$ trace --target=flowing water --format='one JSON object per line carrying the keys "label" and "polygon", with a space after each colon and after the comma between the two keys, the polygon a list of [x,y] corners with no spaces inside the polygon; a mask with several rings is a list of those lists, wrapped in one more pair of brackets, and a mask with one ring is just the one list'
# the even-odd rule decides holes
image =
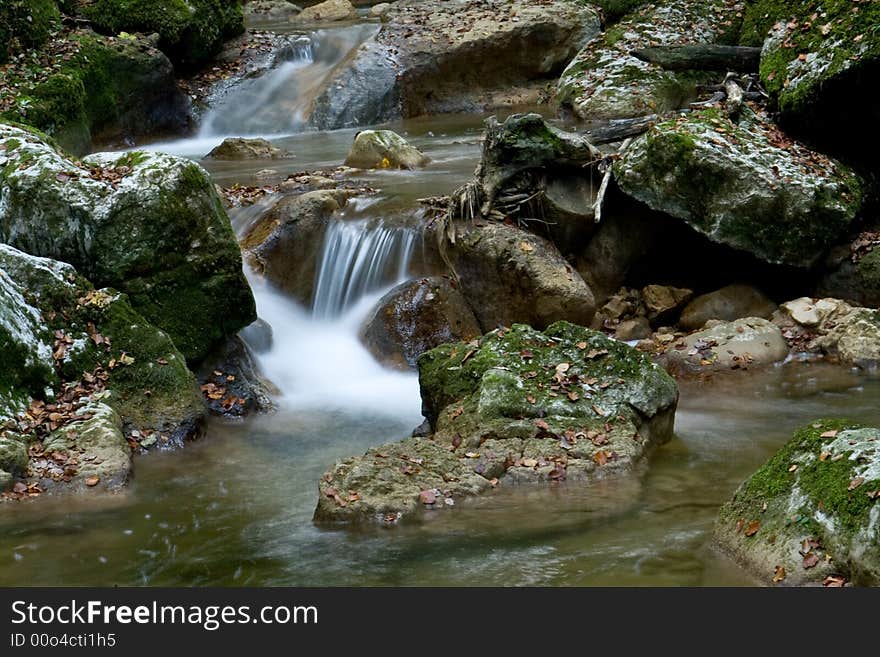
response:
{"label": "flowing water", "polygon": [[[122,495],[45,498],[29,503],[0,505],[0,585],[743,585],[752,583],[740,569],[711,548],[711,529],[718,506],[801,425],[821,416],[845,416],[876,425],[880,422],[880,381],[839,367],[794,362],[762,370],[682,382],[675,440],[652,453],[643,476],[553,487],[505,487],[446,512],[427,513],[423,522],[391,527],[322,527],[312,522],[319,477],[334,461],[408,434],[422,420],[416,375],[381,368],[360,344],[356,333],[378,297],[407,273],[418,259],[419,239],[400,218],[415,212],[417,198],[450,191],[470,177],[478,158],[482,116],[453,116],[392,124],[432,158],[432,164],[421,172],[376,171],[360,177],[380,193],[357,200],[329,227],[322,250],[313,307],[302,307],[252,276],[260,316],[273,327],[273,346],[259,356],[266,375],[279,387],[278,412],[235,422],[212,420],[205,438],[177,452],[156,452],[137,458],[134,483]],[[298,132],[286,124],[271,124],[267,133],[294,133],[272,141],[296,154],[291,160],[267,162],[204,162],[220,184],[252,184],[254,172],[270,166],[282,176],[295,171],[336,166],[343,160],[355,131]],[[153,147],[199,158],[221,139],[219,134]],[[238,211],[232,218],[239,228],[254,218],[254,208]],[[270,80],[241,93],[270,94]]]}

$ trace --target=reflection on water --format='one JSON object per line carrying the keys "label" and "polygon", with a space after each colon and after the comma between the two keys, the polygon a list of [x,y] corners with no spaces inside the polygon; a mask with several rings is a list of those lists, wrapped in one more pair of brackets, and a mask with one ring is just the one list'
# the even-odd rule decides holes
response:
{"label": "reflection on water", "polygon": [[148,455],[137,462],[137,479],[127,494],[103,499],[45,499],[36,504],[0,506],[0,585],[22,584],[285,585],[734,585],[751,583],[741,571],[711,550],[708,541],[717,508],[737,486],[788,438],[796,427],[822,416],[845,416],[876,424],[880,421],[880,383],[829,366],[793,364],[760,372],[741,372],[704,383],[683,382],[676,440],[654,452],[644,479],[607,480],[591,486],[503,487],[490,497],[427,517],[426,521],[392,528],[368,527],[353,531],[312,524],[319,475],[337,459],[404,434],[420,418],[391,418],[362,409],[354,413],[327,408],[254,418],[241,424],[214,424],[208,438],[179,453]]}

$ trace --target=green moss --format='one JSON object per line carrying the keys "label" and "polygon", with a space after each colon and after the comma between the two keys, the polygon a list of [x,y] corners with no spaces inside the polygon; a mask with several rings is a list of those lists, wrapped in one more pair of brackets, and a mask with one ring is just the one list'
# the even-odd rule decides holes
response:
{"label": "green moss", "polygon": [[189,68],[201,65],[219,52],[224,41],[244,31],[241,3],[237,0],[96,0],[81,7],[81,13],[90,19],[98,30],[113,34],[124,32],[158,33],[160,38],[160,48],[178,65]]}
{"label": "green moss", "polygon": [[54,0],[5,0],[0,6],[0,63],[6,60],[11,50],[20,49],[32,49],[41,47],[55,30],[60,27],[60,14]]}
{"label": "green moss", "polygon": [[648,0],[594,0],[592,3],[602,8],[605,17],[606,23],[610,24],[618,21],[622,18],[636,10],[643,5],[647,4]]}

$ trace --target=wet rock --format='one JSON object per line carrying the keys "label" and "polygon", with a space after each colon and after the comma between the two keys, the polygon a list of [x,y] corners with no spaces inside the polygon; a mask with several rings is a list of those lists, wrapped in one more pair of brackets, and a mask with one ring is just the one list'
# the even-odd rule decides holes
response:
{"label": "wet rock", "polygon": [[221,201],[207,173],[192,161],[164,154],[139,152],[91,155],[80,162],[73,161],[34,134],[15,127],[0,125],[0,142],[4,147],[0,160],[0,193],[4,201],[0,209],[0,239],[22,251],[71,263],[95,285],[113,287],[127,294],[133,307],[151,323],[166,331],[187,359],[197,361],[216,344],[256,319],[254,299],[241,267],[241,253]]}
{"label": "wet rock", "polygon": [[824,299],[815,300],[808,297],[803,297],[798,299],[781,304],[780,309],[785,313],[795,322],[805,327],[811,328],[819,326],[826,317],[839,308],[839,304],[836,300]]}
{"label": "wet rock", "polygon": [[622,321],[617,327],[614,334],[615,339],[627,342],[629,341],[647,339],[652,335],[652,330],[649,321],[644,317],[637,318]]}
{"label": "wet rock", "polygon": [[825,584],[839,586],[846,582],[856,585],[873,586],[880,584],[880,541],[877,530],[880,505],[880,430],[844,420],[819,420],[797,431],[789,442],[744,483],[721,509],[714,530],[715,541],[760,581],[785,585]]}
{"label": "wet rock", "polygon": [[225,160],[270,160],[286,158],[292,155],[272,145],[269,141],[259,138],[227,138],[219,145],[213,149],[206,155],[206,159]]}
{"label": "wet rock", "polygon": [[656,323],[674,323],[676,314],[693,298],[693,290],[659,285],[649,285],[641,289],[641,298],[646,308],[648,319]]}
{"label": "wet rock", "polygon": [[[21,475],[27,469],[28,463],[28,455],[26,446],[23,441],[10,436],[0,436],[0,471],[4,472],[10,475],[15,476]],[[0,491],[5,487],[0,483]]]}
{"label": "wet rock", "polygon": [[[157,434],[156,442],[175,445],[199,433],[205,412],[193,375],[188,369],[185,359],[166,333],[151,324],[132,308],[126,296],[111,289],[97,290],[68,264],[27,255],[6,245],[0,245],[0,283],[17,290],[16,307],[20,312],[37,313],[41,320],[41,338],[27,341],[24,353],[20,349],[23,343],[0,343],[0,378],[7,386],[0,386],[0,416],[9,418],[21,414],[32,400],[53,399],[62,395],[63,384],[73,383],[75,388],[83,388],[78,397],[96,393],[121,416],[127,430],[135,430],[144,435]],[[29,370],[15,358],[34,359],[43,363],[41,373],[52,367],[50,376],[43,378],[28,375]],[[5,367],[7,363],[17,366],[16,376],[10,379]],[[0,298],[0,318],[4,315],[5,306]]]}
{"label": "wet rock", "polygon": [[297,23],[320,22],[331,22],[352,19],[357,17],[357,10],[349,0],[327,0],[305,8],[290,19]]}
{"label": "wet rock", "polygon": [[539,0],[515,0],[502,7],[463,0],[402,0],[391,5],[384,17],[380,32],[357,51],[351,60],[339,69],[316,102],[309,123],[320,130],[379,123],[393,118],[459,111],[476,111],[485,106],[493,90],[504,90],[526,82],[550,78],[565,66],[584,43],[599,32],[600,22],[596,10],[578,2],[563,0],[550,5]]}
{"label": "wet rock", "polygon": [[880,142],[875,130],[867,130],[858,141],[852,140],[852,126],[875,125],[880,118],[880,101],[872,91],[880,68],[880,36],[875,28],[880,20],[880,7],[875,3],[825,3],[820,6],[808,0],[782,3],[771,0],[760,0],[747,4],[743,39],[751,45],[763,46],[760,68],[761,80],[778,107],[781,126],[826,150],[868,162],[866,153],[874,151]]}
{"label": "wet rock", "polygon": [[595,312],[595,302],[591,291],[580,276],[559,253],[552,243],[531,233],[498,222],[489,222],[458,236],[455,243],[446,247],[449,260],[460,283],[462,292],[470,304],[483,330],[490,330],[498,326],[526,322],[538,328],[543,328],[558,320],[566,320],[589,326]]}
{"label": "wet rock", "polygon": [[424,412],[435,430],[432,438],[411,438],[372,449],[364,455],[338,462],[320,481],[316,520],[377,521],[394,522],[421,509],[451,508],[463,499],[492,489],[496,485],[588,480],[627,473],[643,458],[649,446],[670,440],[679,391],[673,379],[632,348],[593,331],[560,321],[542,333],[523,325],[489,333],[477,342],[442,345],[418,360]]}
{"label": "wet rock", "polygon": [[351,149],[345,160],[345,165],[350,167],[364,169],[414,169],[424,167],[430,160],[416,148],[407,143],[405,139],[393,131],[387,130],[364,130],[357,134]]}
{"label": "wet rock", "polygon": [[342,209],[355,192],[343,189],[310,191],[300,195],[283,197],[252,226],[241,242],[250,266],[278,287],[302,303],[307,304],[311,301],[320,250],[328,222],[334,213]]}
{"label": "wet rock", "polygon": [[244,341],[257,354],[268,352],[272,347],[274,342],[273,330],[271,325],[263,319],[259,319],[243,329],[239,334]]}
{"label": "wet rock", "polygon": [[255,24],[265,21],[280,21],[291,20],[302,11],[298,6],[287,0],[255,0],[244,4],[244,14],[246,23],[251,24]]}
{"label": "wet rock", "polygon": [[696,43],[712,43],[729,41],[735,34],[736,11],[741,9],[740,3],[717,0],[696,3],[685,0],[673,0],[661,3],[653,3],[633,13],[585,45],[562,73],[557,90],[557,99],[560,104],[570,108],[577,117],[586,120],[595,120],[636,117],[669,111],[681,107],[695,97],[695,85],[710,79],[703,73],[673,73],[634,57],[631,51],[650,46]]}
{"label": "wet rock", "polygon": [[362,329],[362,338],[367,347],[376,358],[384,363],[405,368],[414,368],[420,355],[444,343],[468,341],[480,336],[482,332],[472,310],[459,290],[445,277],[430,277],[402,283],[390,291],[379,301],[375,310],[366,320]]}
{"label": "wet rock", "polygon": [[[818,336],[808,347],[812,350],[818,349],[825,353],[838,357],[842,363],[860,366],[869,369],[876,369],[880,361],[880,310],[852,307],[847,304],[840,302],[835,310],[827,314],[816,329]],[[835,300],[826,300],[829,304]]]}
{"label": "wet rock", "polygon": [[275,410],[273,395],[278,394],[277,388],[263,376],[257,363],[247,344],[237,335],[206,358],[198,373],[198,378],[202,392],[210,412],[215,415],[230,417],[241,417],[254,413],[265,413]]}
{"label": "wet rock", "polygon": [[780,362],[789,355],[789,346],[780,329],[774,324],[762,318],[748,317],[730,322],[721,322],[672,343],[665,355],[664,361],[669,369],[680,371],[690,371],[744,369],[753,366],[759,366]]}
{"label": "wet rock", "polygon": [[705,110],[659,124],[633,142],[613,168],[616,180],[623,192],[657,210],[680,219],[713,241],[750,253],[764,262],[802,267],[811,267],[850,226],[862,205],[862,182],[848,167],[786,139],[773,125],[757,115],[748,114],[738,124],[731,122],[721,110]]}
{"label": "wet rock", "polygon": [[80,492],[87,490],[115,491],[123,487],[129,480],[132,474],[132,451],[122,431],[122,422],[118,414],[107,404],[95,403],[83,407],[77,412],[86,419],[73,423],[53,433],[44,440],[42,451],[45,455],[58,452],[76,455],[75,473],[66,481],[39,474],[42,469],[40,461],[46,461],[45,457],[36,456],[31,459],[30,467],[43,490],[50,493],[61,492]]}
{"label": "wet rock", "polygon": [[686,330],[693,330],[701,328],[710,320],[732,321],[744,317],[757,317],[767,319],[771,317],[777,306],[759,290],[748,285],[734,284],[704,295],[698,296],[685,307],[680,318],[679,325]]}

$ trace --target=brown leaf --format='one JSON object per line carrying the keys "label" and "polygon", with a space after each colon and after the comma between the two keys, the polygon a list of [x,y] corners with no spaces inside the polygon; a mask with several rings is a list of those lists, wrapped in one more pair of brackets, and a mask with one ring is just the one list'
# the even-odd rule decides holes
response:
{"label": "brown leaf", "polygon": [[423,504],[429,505],[436,503],[436,495],[433,490],[424,490],[419,493],[419,501]]}
{"label": "brown leaf", "polygon": [[860,486],[864,481],[864,477],[856,477],[849,483],[848,490],[850,491],[854,490]]}
{"label": "brown leaf", "polygon": [[847,581],[845,577],[841,576],[829,576],[824,579],[822,583],[824,587],[834,588],[839,587],[844,587]]}
{"label": "brown leaf", "polygon": [[100,479],[98,476],[93,476],[86,478],[85,482],[86,486],[90,487],[94,487],[95,486],[99,483]]}
{"label": "brown leaf", "polygon": [[820,438],[834,438],[838,435],[838,431],[836,430],[830,430],[824,432],[820,434]]}
{"label": "brown leaf", "polygon": [[820,560],[819,556],[816,553],[812,552],[803,557],[803,561],[802,564],[804,569],[809,569],[814,567],[818,564]]}
{"label": "brown leaf", "polygon": [[585,359],[591,360],[609,353],[607,349],[596,350],[598,349],[593,349],[585,354]]}
{"label": "brown leaf", "polygon": [[786,576],[786,572],[784,567],[778,564],[775,568],[773,579],[772,581],[775,583],[778,583],[784,580]]}
{"label": "brown leaf", "polygon": [[580,397],[578,393],[573,391],[569,392],[567,396],[570,401],[574,402],[578,401]]}
{"label": "brown leaf", "polygon": [[603,450],[599,450],[593,455],[593,459],[596,464],[600,466],[603,466],[607,464],[609,460],[610,454]]}
{"label": "brown leaf", "polygon": [[521,461],[523,467],[532,468],[536,467],[538,463],[537,459],[530,458],[526,458]]}
{"label": "brown leaf", "polygon": [[819,455],[819,460],[822,462],[826,461],[831,455],[830,452],[824,451]]}
{"label": "brown leaf", "polygon": [[757,533],[759,529],[761,524],[759,520],[755,520],[748,525],[745,530],[745,536],[749,537],[753,536]]}

